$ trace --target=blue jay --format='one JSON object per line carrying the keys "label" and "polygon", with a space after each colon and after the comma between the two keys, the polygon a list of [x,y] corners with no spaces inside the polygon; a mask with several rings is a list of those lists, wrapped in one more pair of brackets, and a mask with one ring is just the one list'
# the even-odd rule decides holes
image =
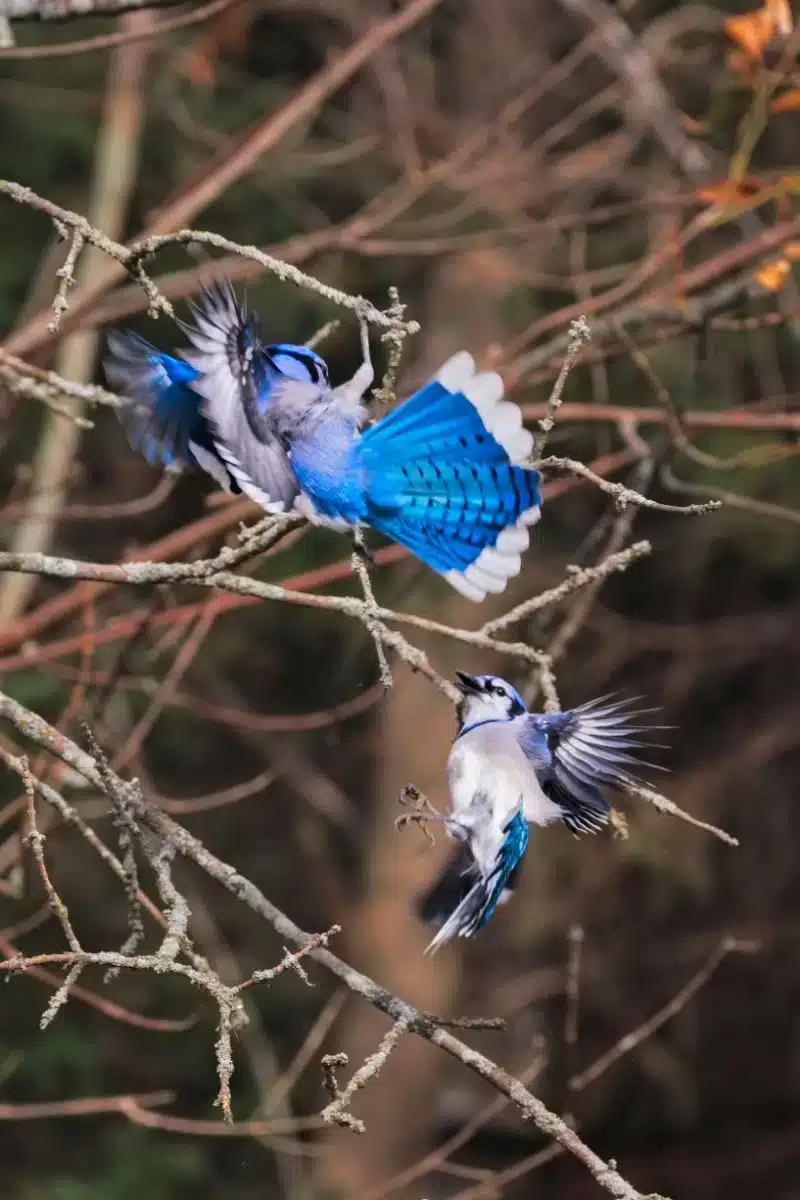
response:
{"label": "blue jay", "polygon": [[226,490],[244,492],[268,512],[298,512],[315,523],[353,531],[366,525],[408,548],[464,595],[478,602],[489,592],[500,593],[519,571],[529,532],[541,513],[537,470],[520,466],[532,454],[533,440],[516,405],[504,400],[502,378],[494,372],[477,372],[472,357],[462,350],[448,360],[432,380],[376,424],[365,428],[364,396],[374,377],[365,330],[362,326],[363,363],[350,381],[331,389],[325,361],[304,346],[264,343],[257,317],[248,314],[227,282],[205,290],[201,304],[193,307],[193,323],[183,326],[190,346],[177,357],[167,356],[131,332],[110,334],[104,366],[110,384],[128,400],[120,413],[131,443],[155,465],[200,467]]}
{"label": "blue jay", "polygon": [[457,710],[458,731],[448,759],[447,776],[451,800],[450,814],[431,813],[460,844],[436,881],[420,901],[420,914],[425,921],[442,925],[426,952],[432,952],[455,936],[470,937],[487,923],[497,905],[506,901],[513,891],[528,841],[527,823],[542,826],[561,820],[575,835],[598,832],[607,822],[612,808],[602,791],[634,778],[624,770],[629,765],[648,765],[628,752],[629,748],[654,744],[641,741],[634,735],[660,727],[634,725],[636,718],[652,709],[630,709],[631,700],[611,702],[605,696],[570,711],[549,715],[528,713],[518,692],[507,682],[493,675],[471,676],[458,672],[460,699]]}

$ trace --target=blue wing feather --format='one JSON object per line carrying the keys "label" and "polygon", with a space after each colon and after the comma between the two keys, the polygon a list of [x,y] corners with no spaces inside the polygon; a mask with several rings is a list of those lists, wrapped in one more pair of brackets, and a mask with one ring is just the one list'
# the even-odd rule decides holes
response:
{"label": "blue wing feather", "polygon": [[[188,363],[159,351],[138,334],[128,331],[108,334],[104,370],[111,386],[123,395],[124,402],[119,414],[131,444],[153,465],[203,467],[211,472],[218,481],[231,490],[239,490],[214,450],[208,425],[201,411],[199,397],[192,387],[198,376],[197,370]],[[200,457],[211,456],[200,463],[194,449],[199,447]]]}
{"label": "blue wing feather", "polygon": [[640,741],[635,735],[658,727],[637,725],[635,721],[647,710],[630,708],[631,700],[607,704],[604,697],[567,712],[555,714],[526,714],[517,718],[519,743],[533,763],[542,791],[562,808],[562,819],[574,834],[596,832],[606,824],[612,807],[603,792],[607,788],[620,790],[626,782],[637,779],[627,768],[645,766],[664,770],[628,751],[652,743]]}

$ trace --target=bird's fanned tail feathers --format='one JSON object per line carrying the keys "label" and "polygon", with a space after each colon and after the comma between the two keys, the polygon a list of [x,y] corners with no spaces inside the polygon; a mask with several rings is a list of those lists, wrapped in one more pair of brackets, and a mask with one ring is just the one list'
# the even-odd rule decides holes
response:
{"label": "bird's fanned tail feathers", "polygon": [[425,951],[432,954],[442,945],[454,937],[471,937],[486,924],[503,897],[512,887],[528,842],[528,830],[521,803],[504,827],[505,838],[500,848],[493,868],[489,875],[475,881],[451,913]]}
{"label": "bird's fanned tail feathers", "polygon": [[357,448],[357,462],[365,471],[368,524],[411,550],[471,600],[481,601],[488,592],[502,592],[509,579],[520,571],[521,553],[529,543],[528,527],[538,521],[540,501],[537,471],[518,465],[532,454],[532,435],[523,428],[519,407],[503,399],[503,382],[495,372],[476,373],[473,358],[461,351],[445,364],[434,379],[384,419],[364,432]]}

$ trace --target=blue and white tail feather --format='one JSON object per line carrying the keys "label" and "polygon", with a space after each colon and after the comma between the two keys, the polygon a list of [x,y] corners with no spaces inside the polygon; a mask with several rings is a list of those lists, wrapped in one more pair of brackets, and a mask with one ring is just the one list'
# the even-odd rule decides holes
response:
{"label": "blue and white tail feather", "polygon": [[[474,881],[445,921],[425,952],[432,954],[441,946],[455,937],[471,937],[485,926],[499,904],[504,903],[510,896],[528,841],[528,830],[521,803],[502,827],[503,838],[491,868],[483,875],[475,862],[461,876],[468,881],[477,875]],[[435,886],[440,897],[448,881],[440,879]],[[423,901],[423,908],[431,909],[430,893]],[[453,881],[456,888],[459,882]]]}
{"label": "blue and white tail feather", "polygon": [[407,547],[468,598],[480,602],[488,592],[500,594],[521,566],[521,553],[529,546],[529,529],[540,517],[539,473],[522,465],[532,454],[533,437],[523,426],[519,406],[503,399],[505,386],[496,372],[477,372],[473,358],[463,350],[449,359],[430,382],[360,437],[356,454],[357,462],[367,471],[365,522]]}

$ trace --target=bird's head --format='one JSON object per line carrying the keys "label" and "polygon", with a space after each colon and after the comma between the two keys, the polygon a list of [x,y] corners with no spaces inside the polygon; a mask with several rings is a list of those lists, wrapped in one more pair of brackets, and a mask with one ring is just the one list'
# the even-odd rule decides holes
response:
{"label": "bird's head", "polygon": [[327,389],[330,385],[327,365],[323,359],[311,349],[303,346],[285,343],[271,344],[266,349],[273,366],[289,378],[318,385]]}
{"label": "bird's head", "polygon": [[493,720],[509,720],[524,713],[526,709],[522,698],[513,686],[501,678],[491,675],[470,676],[458,670],[456,686],[461,694],[457,709],[457,717],[460,728],[472,726],[481,722]]}

